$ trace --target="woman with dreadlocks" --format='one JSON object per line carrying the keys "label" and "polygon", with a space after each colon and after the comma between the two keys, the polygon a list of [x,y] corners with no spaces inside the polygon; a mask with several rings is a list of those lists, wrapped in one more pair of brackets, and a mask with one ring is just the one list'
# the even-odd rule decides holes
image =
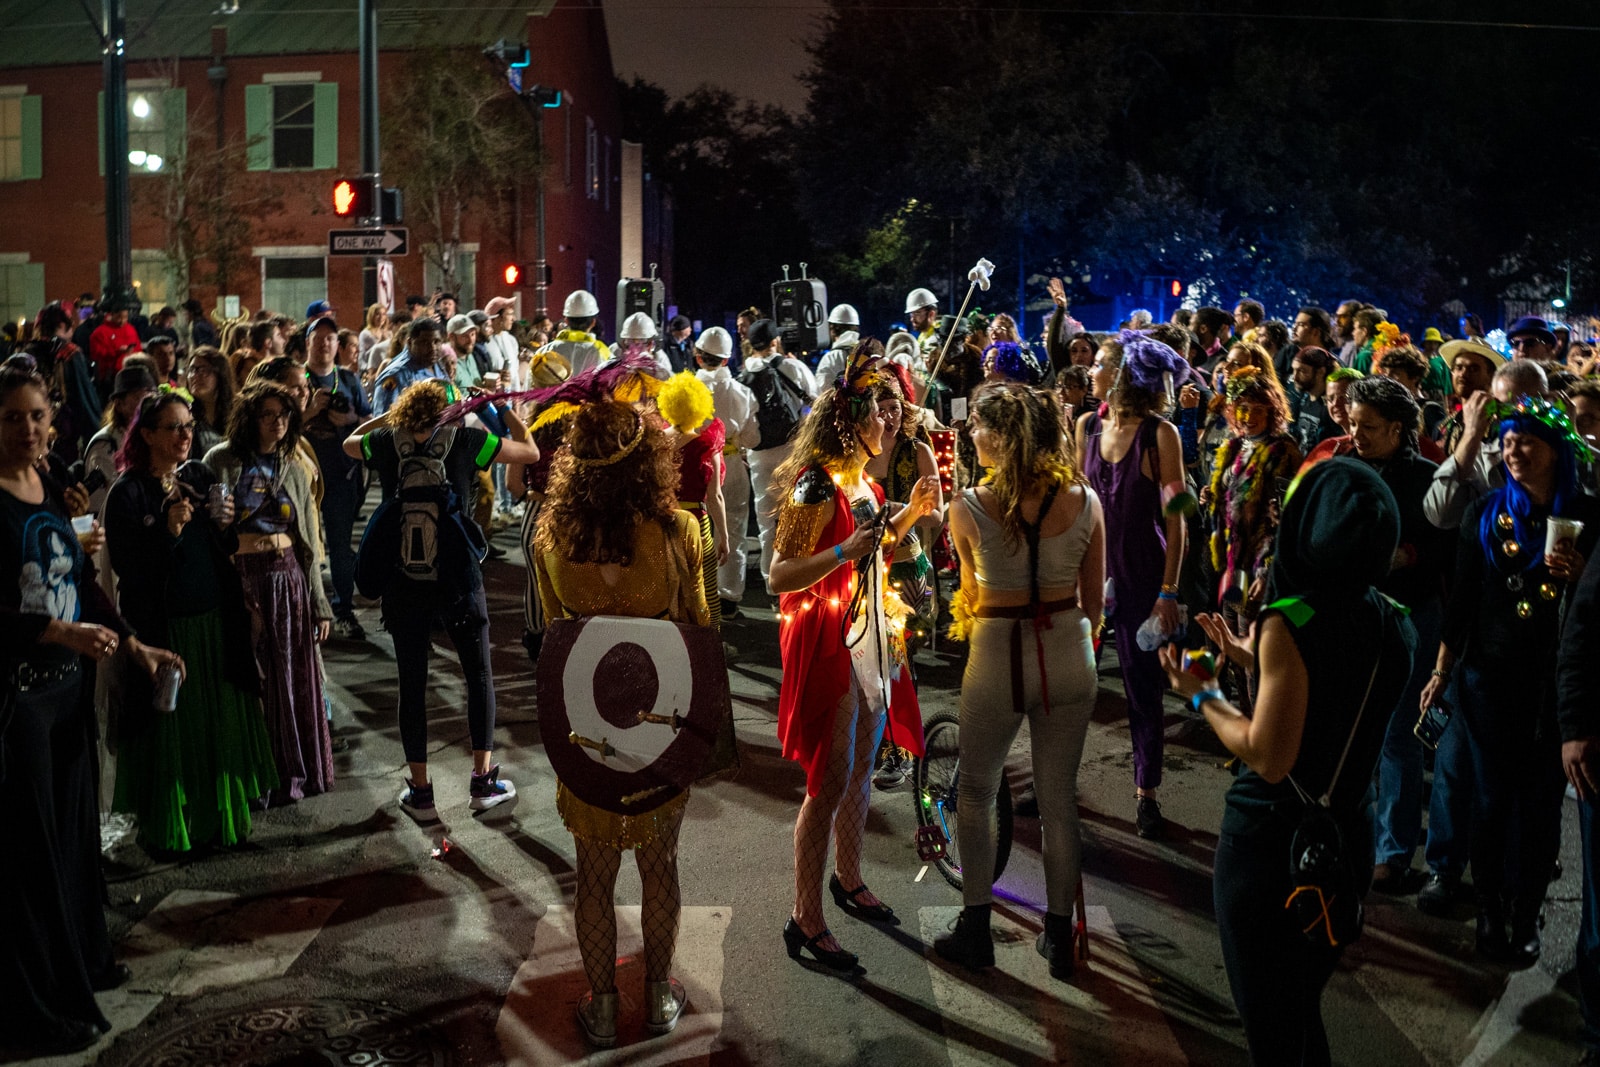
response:
{"label": "woman with dreadlocks", "polygon": [[[838,848],[829,888],[837,904],[848,914],[866,921],[896,923],[894,912],[867,889],[861,874],[862,847],[870,796],[870,772],[887,721],[896,744],[918,754],[922,747],[921,719],[897,624],[891,627],[882,559],[936,503],[939,488],[936,476],[918,478],[905,505],[891,513],[881,487],[863,475],[864,463],[884,450],[885,425],[875,392],[886,376],[864,340],[797,430],[791,456],[774,474],[777,485],[792,487],[780,506],[770,585],[780,594],[780,647],[785,668],[780,693],[778,731],[784,755],[806,767],[807,791],[795,827],[796,906],[783,932],[788,953],[798,960],[805,949],[827,968],[854,971],[858,957],[842,949],[825,924],[822,909],[823,875],[831,839],[837,832]],[[893,617],[903,617],[903,606],[896,600]]]}
{"label": "woman with dreadlocks", "polygon": [[1076,781],[1096,689],[1092,638],[1102,620],[1105,567],[1105,525],[1099,501],[1070,460],[1060,406],[1047,391],[1003,383],[982,388],[975,398],[970,422],[979,460],[991,473],[981,486],[963,491],[951,508],[951,531],[961,565],[961,590],[952,609],[971,646],[962,686],[960,721],[959,844],[963,867],[963,909],[951,934],[934,941],[938,954],[975,970],[995,963],[990,927],[995,850],[996,797],[1007,755],[1025,716],[1029,723],[1035,785],[1041,817],[1047,900],[1045,928],[1036,945],[1054,977],[1065,981],[1073,972],[1072,908],[1079,883],[1080,851]]}
{"label": "woman with dreadlocks", "polygon": [[1094,394],[1106,399],[1106,417],[1093,410],[1079,418],[1076,429],[1077,453],[1087,480],[1104,507],[1108,534],[1106,567],[1117,596],[1111,618],[1127,700],[1136,789],[1136,827],[1140,837],[1157,838],[1166,832],[1156,793],[1162,778],[1165,678],[1154,649],[1146,651],[1135,642],[1135,634],[1147,618],[1157,618],[1168,636],[1179,632],[1178,584],[1185,553],[1186,523],[1182,506],[1163,509],[1163,495],[1179,506],[1181,496],[1193,504],[1185,483],[1181,440],[1175,427],[1161,417],[1170,405],[1171,389],[1189,373],[1186,361],[1167,345],[1137,331],[1126,331],[1101,345],[1092,373]]}

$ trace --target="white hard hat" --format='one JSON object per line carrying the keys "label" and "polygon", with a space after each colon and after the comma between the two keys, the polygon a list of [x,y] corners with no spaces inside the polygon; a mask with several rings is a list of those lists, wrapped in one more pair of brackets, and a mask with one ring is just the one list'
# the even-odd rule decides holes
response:
{"label": "white hard hat", "polygon": [[733,349],[731,336],[723,327],[713,326],[704,330],[695,342],[695,347],[710,356],[726,359],[730,357]]}
{"label": "white hard hat", "polygon": [[578,290],[568,294],[563,307],[564,316],[589,317],[597,316],[599,312],[597,301],[592,294],[584,290]]}
{"label": "white hard hat", "polygon": [[648,340],[657,336],[657,329],[654,321],[648,313],[641,311],[630,314],[624,321],[618,337],[623,340]]}
{"label": "white hard hat", "polygon": [[850,326],[860,326],[859,314],[851,304],[839,304],[834,307],[828,316],[828,322],[833,325]]}
{"label": "white hard hat", "polygon": [[907,296],[904,311],[906,315],[923,308],[937,306],[937,296],[927,288],[918,288],[911,291]]}

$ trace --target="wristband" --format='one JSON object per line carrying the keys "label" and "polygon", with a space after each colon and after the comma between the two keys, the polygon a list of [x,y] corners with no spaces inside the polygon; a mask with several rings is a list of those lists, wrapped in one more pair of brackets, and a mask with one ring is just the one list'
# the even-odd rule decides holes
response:
{"label": "wristband", "polygon": [[1190,703],[1192,711],[1197,714],[1203,714],[1202,705],[1211,700],[1225,700],[1224,696],[1220,689],[1213,687],[1201,691],[1192,697]]}
{"label": "wristband", "polygon": [[1164,583],[1161,587],[1161,593],[1166,594],[1171,594],[1175,596],[1179,591],[1179,586],[1175,583]]}
{"label": "wristband", "polygon": [[838,563],[842,564],[845,559],[844,553],[842,548],[842,544],[836,544],[833,548],[833,552]]}
{"label": "wristband", "polygon": [[1447,679],[1450,677],[1450,672],[1435,668],[1430,673],[1432,677]]}
{"label": "wristband", "polygon": [[1175,601],[1177,598],[1177,594],[1163,589],[1158,595],[1158,600],[1164,600]]}

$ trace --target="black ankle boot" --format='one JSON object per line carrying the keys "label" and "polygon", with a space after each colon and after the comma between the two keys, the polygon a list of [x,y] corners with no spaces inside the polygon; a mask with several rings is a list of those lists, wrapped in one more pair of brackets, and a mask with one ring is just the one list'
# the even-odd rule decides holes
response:
{"label": "black ankle boot", "polygon": [[1074,924],[1071,914],[1065,916],[1047,913],[1044,922],[1044,929],[1036,941],[1036,948],[1040,955],[1047,959],[1051,976],[1059,980],[1069,980],[1073,975],[1075,966],[1074,949]]}
{"label": "black ankle boot", "polygon": [[1507,959],[1510,949],[1507,934],[1507,927],[1504,906],[1497,900],[1480,900],[1476,926],[1476,946],[1478,954],[1485,959],[1494,962],[1502,962]]}
{"label": "black ankle boot", "polygon": [[1529,906],[1517,901],[1510,910],[1508,958],[1512,966],[1519,968],[1529,967],[1538,962],[1542,949],[1541,933],[1542,917],[1539,901]]}
{"label": "black ankle boot", "polygon": [[994,965],[994,949],[990,929],[991,905],[977,905],[962,908],[951,934],[935,939],[933,948],[941,957],[974,970]]}

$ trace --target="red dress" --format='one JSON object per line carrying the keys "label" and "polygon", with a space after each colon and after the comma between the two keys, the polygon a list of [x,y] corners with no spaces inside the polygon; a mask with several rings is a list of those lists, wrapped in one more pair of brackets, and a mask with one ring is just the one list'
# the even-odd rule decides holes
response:
{"label": "red dress", "polygon": [[[851,683],[852,660],[840,637],[841,616],[847,610],[854,567],[839,566],[814,585],[802,591],[780,594],[780,649],[783,667],[779,704],[778,736],[784,757],[799,762],[806,770],[808,796],[819,792],[831,746],[834,716]],[[922,721],[917,695],[908,670],[903,665],[890,685],[889,736],[895,744],[917,756],[923,753]],[[836,488],[834,514],[812,547],[812,554],[844,541],[857,527],[846,495]],[[877,504],[885,500],[880,484],[869,484]]]}
{"label": "red dress", "polygon": [[726,441],[725,428],[720,419],[713,418],[695,438],[685,441],[680,452],[680,480],[679,500],[685,502],[704,503],[708,495],[710,482],[716,471],[716,456],[722,452]]}

